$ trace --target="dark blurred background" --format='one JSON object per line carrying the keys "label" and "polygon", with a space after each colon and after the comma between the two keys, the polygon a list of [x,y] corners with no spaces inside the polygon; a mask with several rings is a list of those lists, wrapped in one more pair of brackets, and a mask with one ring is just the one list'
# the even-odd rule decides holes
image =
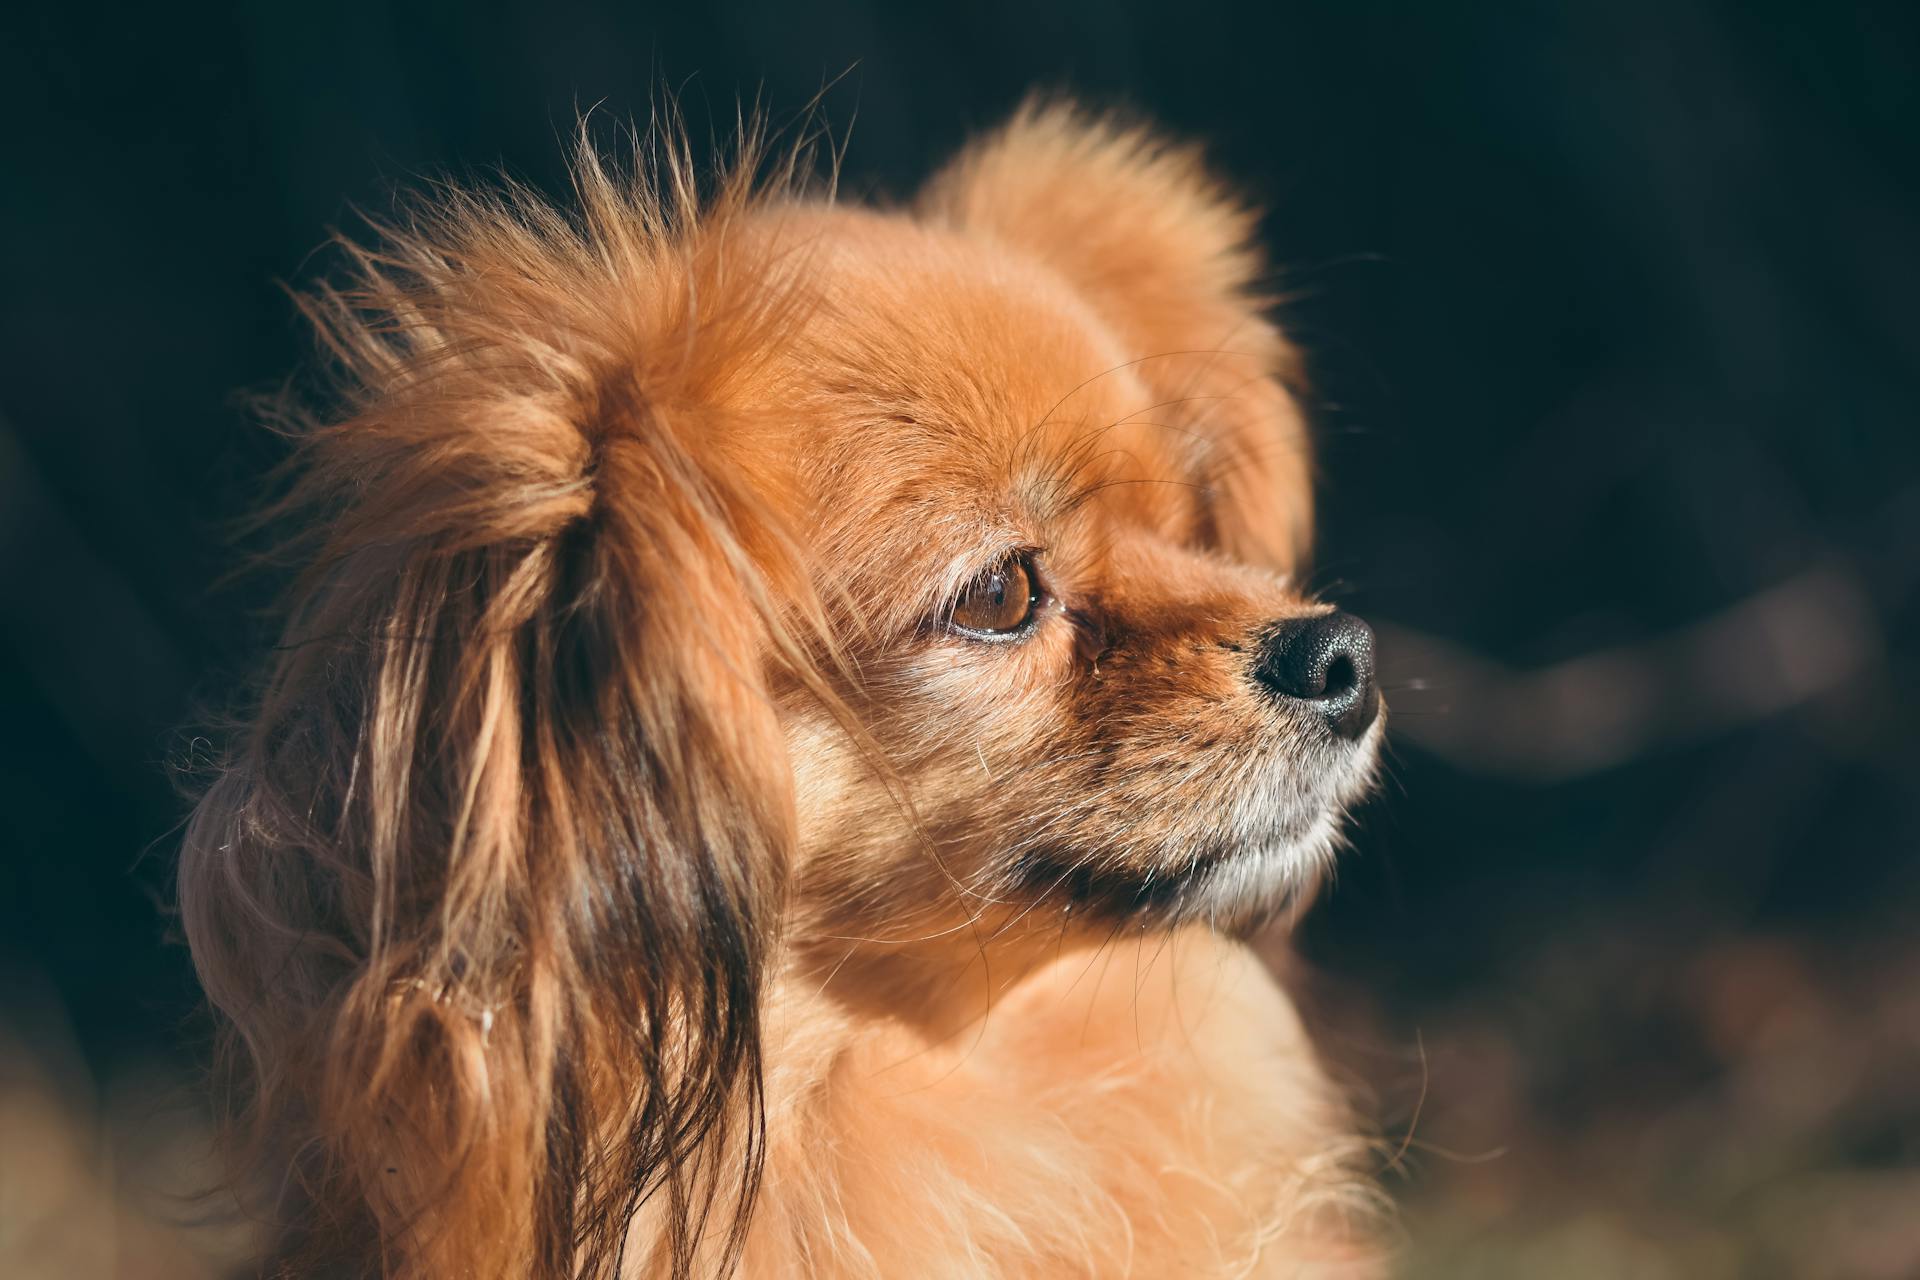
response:
{"label": "dark blurred background", "polygon": [[822,116],[846,142],[845,193],[901,193],[1034,85],[1068,86],[1210,142],[1218,165],[1262,202],[1292,328],[1313,355],[1324,479],[1318,583],[1382,631],[1396,739],[1389,786],[1364,812],[1335,886],[1300,933],[1300,986],[1332,1056],[1381,1124],[1383,1175],[1403,1206],[1409,1276],[1920,1276],[1920,746],[1915,730],[1920,564],[1920,7],[1604,0],[1557,4],[978,4],[943,12],[875,1],[594,4],[435,4],[9,9],[0,28],[0,1010],[0,1271],[11,1276],[213,1276],[245,1250],[244,1233],[171,1226],[206,1136],[194,1084],[205,1046],[188,965],[163,910],[180,804],[167,767],[194,758],[197,708],[222,702],[259,652],[265,583],[215,589],[235,560],[226,536],[282,447],[250,422],[242,394],[272,389],[310,354],[282,285],[311,279],[323,235],[427,174],[504,169],[556,192],[575,111],[643,121],[661,88],[677,91],[698,134],[755,95],[789,121],[827,84]]}

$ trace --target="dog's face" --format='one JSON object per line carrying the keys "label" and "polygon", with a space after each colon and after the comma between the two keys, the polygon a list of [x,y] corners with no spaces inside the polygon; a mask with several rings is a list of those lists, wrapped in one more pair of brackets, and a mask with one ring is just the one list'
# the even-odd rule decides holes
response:
{"label": "dog's face", "polygon": [[[987,238],[857,212],[786,218],[776,232],[805,247],[805,324],[769,377],[790,413],[786,438],[755,445],[788,461],[777,482],[805,493],[813,556],[860,680],[850,693],[893,778],[802,699],[787,710],[801,834],[796,883],[802,907],[831,934],[920,935],[959,915],[1054,927],[1058,911],[1236,923],[1284,901],[1330,851],[1342,809],[1368,782],[1380,732],[1366,627],[1305,600],[1289,579],[1308,500],[1301,420],[1277,379],[1285,350],[1251,315],[1165,351],[1139,349],[1124,295],[1103,307],[1042,258]],[[1255,523],[1276,531],[1264,545],[1242,531]]]}
{"label": "dog's face", "polygon": [[[1253,222],[1184,151],[1069,111],[1037,109],[965,153],[909,209],[865,213],[738,177],[704,202],[683,155],[651,180],[619,181],[583,148],[575,212],[527,195],[442,196],[307,303],[344,378],[343,403],[293,422],[302,445],[282,512],[302,516],[290,613],[247,732],[199,805],[181,853],[181,912],[208,995],[231,1017],[272,1181],[300,1160],[317,1245],[363,1251],[342,1268],[415,1274],[612,1273],[638,1203],[668,1206],[655,1253],[689,1275],[701,1250],[736,1248],[753,1199],[764,994],[787,958],[835,963],[835,997],[904,1017],[902,975],[925,991],[952,956],[906,945],[936,937],[1037,942],[1091,917],[1091,930],[1254,919],[1309,879],[1371,770],[1382,728],[1366,627],[1305,597],[1296,581],[1310,518],[1305,432],[1287,385],[1294,359],[1257,300]],[[907,964],[848,973],[824,949],[864,938]]]}

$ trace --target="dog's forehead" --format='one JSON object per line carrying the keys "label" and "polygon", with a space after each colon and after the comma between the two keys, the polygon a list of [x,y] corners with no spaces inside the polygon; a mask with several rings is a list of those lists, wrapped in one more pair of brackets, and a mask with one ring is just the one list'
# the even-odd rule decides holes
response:
{"label": "dog's forehead", "polygon": [[[792,229],[810,295],[795,336],[792,376],[816,429],[832,435],[834,452],[851,463],[878,456],[902,477],[920,468],[935,468],[947,482],[1021,491],[1037,503],[1065,503],[1085,496],[1086,488],[1122,477],[1184,481],[1199,472],[1205,441],[1171,424],[1164,397],[1142,373],[1154,353],[1135,350],[1074,288],[1040,261],[995,243],[920,224],[902,216],[838,209]],[[1148,495],[1135,506],[1171,501]]]}

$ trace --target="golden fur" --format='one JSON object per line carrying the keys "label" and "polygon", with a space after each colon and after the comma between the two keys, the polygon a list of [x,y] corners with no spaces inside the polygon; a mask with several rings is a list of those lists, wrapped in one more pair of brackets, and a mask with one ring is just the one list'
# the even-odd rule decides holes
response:
{"label": "golden fur", "polygon": [[[229,1022],[243,1146],[272,1176],[285,1270],[403,1276],[1279,1276],[1372,1273],[1358,1145],[1283,996],[1230,931],[1275,912],[1318,873],[1345,806],[1367,785],[1381,726],[1342,746],[1254,687],[1246,653],[1275,621],[1323,612],[1291,583],[1310,525],[1305,429],[1287,385],[1296,361],[1257,297],[1253,221],[1183,148],[1061,106],[1036,106],[966,152],[906,210],[840,207],[756,152],[704,195],[670,140],[637,178],[613,176],[583,145],[572,215],[525,194],[442,193],[307,305],[343,378],[342,406],[288,423],[300,442],[280,514],[303,528],[286,632],[247,728],[196,810],[181,860],[181,910],[207,993]],[[1045,584],[1027,629],[994,643],[946,625],[969,582],[1018,558]]]}

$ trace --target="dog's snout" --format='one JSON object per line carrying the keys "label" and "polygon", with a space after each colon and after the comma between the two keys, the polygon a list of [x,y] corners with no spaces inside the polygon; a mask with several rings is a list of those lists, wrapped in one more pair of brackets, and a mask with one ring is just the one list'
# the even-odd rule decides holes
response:
{"label": "dog's snout", "polygon": [[1340,611],[1324,615],[1286,620],[1265,633],[1252,674],[1258,683],[1282,697],[1301,702],[1319,713],[1336,736],[1355,739],[1374,722],[1380,702],[1374,678],[1373,632],[1360,618]]}

